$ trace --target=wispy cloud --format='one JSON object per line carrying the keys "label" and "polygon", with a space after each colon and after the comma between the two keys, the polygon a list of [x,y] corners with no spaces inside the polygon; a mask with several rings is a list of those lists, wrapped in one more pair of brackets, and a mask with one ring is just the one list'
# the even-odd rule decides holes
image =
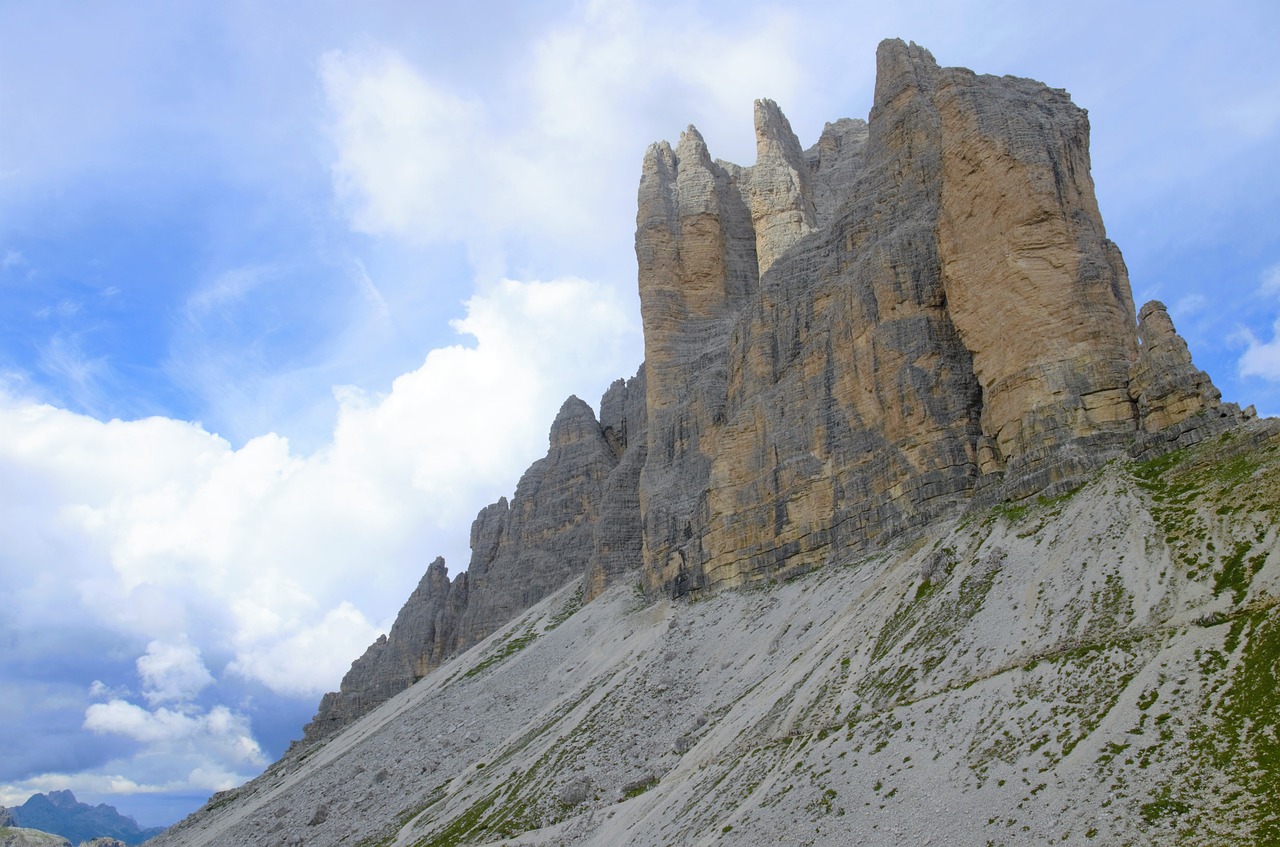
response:
{"label": "wispy cloud", "polygon": [[1264,297],[1280,297],[1280,262],[1269,267],[1263,272],[1261,283],[1258,290],[1258,294]]}
{"label": "wispy cloud", "polygon": [[1272,382],[1280,383],[1280,317],[1272,327],[1272,336],[1270,340],[1260,339],[1248,328],[1241,328],[1236,336],[1237,340],[1245,345],[1246,349],[1240,356],[1237,363],[1238,374],[1243,378],[1256,377]]}
{"label": "wispy cloud", "polygon": [[671,112],[670,133],[680,130],[691,116],[702,115],[719,131],[727,123],[743,126],[742,140],[749,140],[750,101],[764,92],[785,99],[801,88],[806,77],[797,58],[797,29],[791,15],[780,11],[733,32],[691,10],[676,30],[656,11],[635,3],[588,4],[582,16],[550,30],[512,58],[525,66],[502,88],[480,101],[455,80],[435,77],[385,45],[327,53],[320,62],[321,77],[331,114],[330,132],[338,153],[333,169],[335,193],[357,231],[412,240],[456,240],[468,244],[485,280],[506,270],[485,265],[485,256],[550,238],[556,251],[571,243],[578,254],[602,241],[625,256],[617,235],[630,236],[638,137],[653,140],[637,130],[657,113]]}

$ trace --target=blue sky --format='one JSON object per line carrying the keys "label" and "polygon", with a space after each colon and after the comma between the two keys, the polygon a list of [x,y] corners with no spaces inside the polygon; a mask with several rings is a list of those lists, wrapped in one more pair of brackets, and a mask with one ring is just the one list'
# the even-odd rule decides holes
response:
{"label": "blue sky", "polygon": [[1225,398],[1280,414],[1280,59],[1280,16],[1270,3],[482,3],[372,2],[0,3],[0,524],[6,603],[0,622],[0,803],[17,804],[32,792],[71,787],[82,800],[111,803],[147,824],[168,823],[277,758],[354,658],[387,626],[435,554],[461,569],[474,511],[513,490],[520,472],[543,451],[552,415],[570,392],[595,403],[611,379],[632,374],[642,358],[633,246],[635,188],[644,147],[696,123],[715,156],[748,165],[753,160],[752,99],[775,98],[807,147],[829,120],[868,114],[877,41],[896,35],[926,45],[943,64],[1036,78],[1065,89],[1091,114],[1094,181],[1109,234],[1125,254],[1136,300],[1161,299]]}

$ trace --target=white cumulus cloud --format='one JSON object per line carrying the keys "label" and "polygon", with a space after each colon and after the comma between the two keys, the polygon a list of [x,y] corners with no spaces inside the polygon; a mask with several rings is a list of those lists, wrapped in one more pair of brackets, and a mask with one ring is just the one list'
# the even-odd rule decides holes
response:
{"label": "white cumulus cloud", "polygon": [[432,557],[443,552],[455,572],[466,565],[467,528],[477,509],[514,489],[516,473],[546,450],[546,432],[562,399],[574,392],[594,402],[611,380],[635,368],[639,332],[622,301],[607,287],[580,278],[540,282],[502,281],[467,301],[465,316],[453,323],[460,343],[432,350],[419,368],[396,379],[385,394],[342,388],[332,437],[319,451],[299,456],[282,437],[266,433],[237,449],[197,424],[163,418],[107,422],[0,394],[0,473],[13,484],[0,493],[0,528],[8,539],[0,559],[20,615],[45,624],[87,621],[149,642],[136,666],[150,706],[188,702],[228,670],[288,695],[315,695],[332,688],[349,665],[390,621]]}
{"label": "white cumulus cloud", "polygon": [[178,643],[150,642],[144,655],[136,660],[137,671],[143,682],[143,695],[152,706],[170,701],[190,701],[202,690],[215,682],[202,660],[200,650],[186,642],[185,638]]}
{"label": "white cumulus cloud", "polygon": [[1259,377],[1268,381],[1280,383],[1280,319],[1277,319],[1272,328],[1272,337],[1270,341],[1260,339],[1248,329],[1241,329],[1236,337],[1246,345],[1244,353],[1240,357],[1237,364],[1238,372],[1241,377]]}
{"label": "white cumulus cloud", "polygon": [[786,102],[806,91],[798,56],[799,30],[792,15],[780,10],[739,23],[734,31],[691,10],[673,27],[667,14],[634,2],[588,3],[580,16],[547,30],[510,60],[516,68],[505,85],[477,96],[459,79],[437,77],[385,45],[329,52],[320,61],[320,77],[331,115],[330,135],[338,154],[332,170],[335,192],[355,229],[421,241],[456,239],[467,244],[484,277],[491,259],[512,240],[550,240],[580,255],[605,238],[611,251],[624,256],[634,217],[634,192],[644,143],[681,130],[692,117],[708,132],[739,144],[719,155],[737,154],[751,138],[752,98],[767,96]]}

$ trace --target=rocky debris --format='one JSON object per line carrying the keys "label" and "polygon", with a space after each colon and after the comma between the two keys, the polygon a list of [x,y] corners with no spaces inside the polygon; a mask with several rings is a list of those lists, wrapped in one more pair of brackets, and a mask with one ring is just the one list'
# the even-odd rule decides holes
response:
{"label": "rocky debris", "polygon": [[7,807],[0,805],[0,827],[12,827],[16,825],[13,815]]}
{"label": "rocky debris", "polygon": [[[985,508],[935,521],[921,539],[908,536],[765,590],[722,591],[693,602],[637,599],[631,586],[617,583],[565,620],[560,613],[579,586],[573,582],[295,764],[278,766],[170,830],[154,846],[223,847],[277,843],[271,831],[304,833],[308,847],[366,843],[575,845],[769,844],[962,845],[1139,844],[1161,847],[1242,847],[1276,843],[1279,768],[1274,757],[1280,700],[1274,685],[1280,610],[1280,421],[1254,421],[1156,462],[1112,462],[1068,497]],[[306,828],[318,801],[335,807],[324,824]],[[526,632],[538,635],[517,653],[507,647]]]}
{"label": "rocky debris", "polygon": [[591,796],[593,785],[587,778],[578,777],[571,780],[563,786],[557,793],[557,801],[566,806],[576,806],[586,801]]}
{"label": "rocky debris", "polygon": [[126,847],[126,843],[116,838],[106,837],[99,837],[81,843],[78,847]]}

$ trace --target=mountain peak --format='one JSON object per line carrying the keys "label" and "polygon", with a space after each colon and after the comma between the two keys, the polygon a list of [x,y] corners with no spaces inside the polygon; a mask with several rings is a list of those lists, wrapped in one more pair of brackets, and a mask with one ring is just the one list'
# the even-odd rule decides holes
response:
{"label": "mountain peak", "polygon": [[755,101],[756,163],[744,167],[713,159],[695,128],[645,151],[638,196],[635,245],[646,360],[634,379],[612,384],[595,413],[571,396],[553,421],[548,452],[471,524],[471,565],[451,583],[434,564],[385,639],[368,648],[308,729],[307,742],[250,785],[200,812],[159,844],[238,845],[275,831],[315,844],[525,841],[564,844],[775,843],[804,832],[813,843],[1044,843],[1081,837],[1103,843],[1207,843],[1274,842],[1276,699],[1270,682],[1280,631],[1280,425],[1223,402],[1156,301],[1135,314],[1126,265],[1104,229],[1090,174],[1088,116],[1061,91],[1031,80],[943,68],[920,46],[893,39],[879,45],[874,103],[867,122],[839,118],[805,151],[775,102]]}

